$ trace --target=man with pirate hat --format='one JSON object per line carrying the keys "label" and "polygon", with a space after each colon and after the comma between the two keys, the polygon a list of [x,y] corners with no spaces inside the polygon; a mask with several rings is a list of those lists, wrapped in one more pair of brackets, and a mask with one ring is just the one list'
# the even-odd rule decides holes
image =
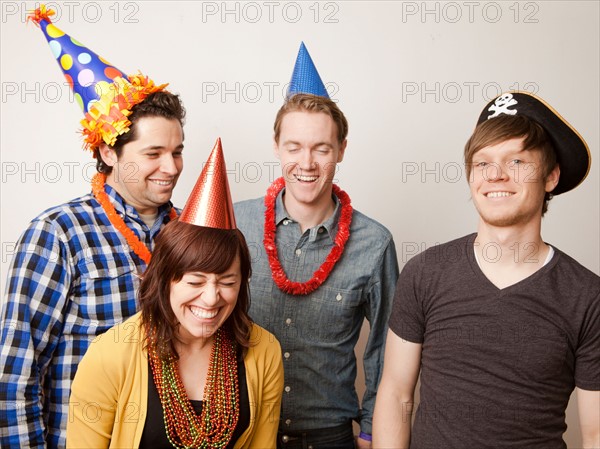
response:
{"label": "man with pirate hat", "polygon": [[[283,448],[354,448],[352,421],[357,420],[361,431],[356,444],[369,448],[374,401],[380,377],[386,326],[398,272],[395,246],[390,233],[385,227],[352,208],[349,196],[334,183],[337,164],[343,160],[347,142],[348,124],[344,114],[330,98],[303,43],[295,65],[286,101],[277,114],[274,127],[274,152],[280,160],[283,175],[270,186],[265,197],[235,204],[238,227],[245,235],[250,246],[258,249],[253,259],[251,318],[276,335],[282,346],[285,377],[278,445]],[[354,351],[365,316],[370,321],[370,332],[364,356],[366,391],[360,405],[355,388],[357,366]]]}
{"label": "man with pirate hat", "polygon": [[135,296],[141,274],[150,260],[153,240],[163,226],[178,214],[169,200],[183,166],[182,158],[184,109],[178,97],[141,74],[124,77],[123,73],[51,23],[52,11],[42,6],[28,17],[41,28],[85,115],[82,122],[86,148],[92,151],[97,161],[97,172],[92,182],[92,193],[47,210],[33,220],[20,238],[9,272],[0,332],[2,367],[0,374],[0,447],[64,447],[71,382],[79,362],[94,338],[138,311]]}
{"label": "man with pirate hat", "polygon": [[[540,98],[524,93],[512,92],[501,95],[484,108],[474,132],[467,143],[464,154],[471,195],[479,216],[478,232],[430,249],[409,261],[399,278],[389,325],[382,382],[378,393],[374,423],[374,446],[382,448],[457,448],[496,447],[567,448],[562,436],[566,429],[565,412],[572,390],[576,390],[584,448],[600,447],[600,278],[541,237],[541,221],[551,197],[576,188],[586,177],[591,163],[587,144],[574,128]],[[415,386],[420,372],[420,401],[411,430]]]}

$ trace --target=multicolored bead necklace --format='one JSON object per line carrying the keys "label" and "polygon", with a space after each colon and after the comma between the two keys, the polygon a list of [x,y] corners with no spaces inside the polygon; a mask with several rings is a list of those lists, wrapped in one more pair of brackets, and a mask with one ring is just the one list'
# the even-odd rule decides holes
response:
{"label": "multicolored bead necklace", "polygon": [[167,438],[175,448],[225,448],[231,439],[239,418],[239,391],[236,353],[237,345],[226,330],[220,329],[215,334],[210,359],[201,415],[195,413],[180,376],[177,361],[172,357],[167,359],[159,357],[154,339],[149,355],[154,380],[162,405]]}

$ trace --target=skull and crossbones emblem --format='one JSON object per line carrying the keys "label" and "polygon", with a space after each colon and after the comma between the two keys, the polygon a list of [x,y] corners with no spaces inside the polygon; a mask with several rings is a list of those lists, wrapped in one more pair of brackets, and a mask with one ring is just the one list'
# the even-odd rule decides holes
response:
{"label": "skull and crossbones emblem", "polygon": [[500,114],[515,115],[518,111],[515,109],[508,109],[508,108],[517,104],[518,102],[513,97],[512,93],[507,93],[500,96],[495,100],[494,104],[489,107],[488,111],[492,111],[494,113],[488,116],[489,119],[499,116]]}

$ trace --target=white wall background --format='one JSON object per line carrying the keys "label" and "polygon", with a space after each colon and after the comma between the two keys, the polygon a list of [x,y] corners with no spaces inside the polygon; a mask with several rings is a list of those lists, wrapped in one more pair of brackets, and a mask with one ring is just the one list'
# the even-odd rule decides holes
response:
{"label": "white wall background", "polygon": [[[517,89],[538,93],[557,109],[587,139],[594,162],[587,180],[576,190],[553,199],[543,225],[543,237],[596,273],[600,273],[599,114],[600,9],[598,1],[350,2],[167,2],[48,2],[58,13],[54,24],[129,74],[139,69],[158,82],[170,82],[170,90],[181,94],[187,109],[185,167],[173,201],[182,207],[217,137],[222,137],[234,200],[261,196],[278,171],[271,149],[272,123],[290,77],[300,41],[304,40],[321,75],[350,121],[349,145],[336,180],[351,196],[355,207],[385,224],[394,234],[401,266],[416,252],[475,230],[477,219],[461,167],[462,149],[484,104],[501,91]],[[1,266],[2,292],[15,241],[30,220],[44,209],[87,192],[94,170],[90,155],[83,152],[77,132],[81,115],[41,32],[23,18],[37,3],[3,1],[1,20]],[[570,447],[580,446],[575,408],[569,407],[567,439]]]}

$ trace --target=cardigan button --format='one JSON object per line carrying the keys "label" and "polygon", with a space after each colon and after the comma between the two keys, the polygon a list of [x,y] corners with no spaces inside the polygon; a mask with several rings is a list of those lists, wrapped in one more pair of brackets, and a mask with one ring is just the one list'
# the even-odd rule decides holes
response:
{"label": "cardigan button", "polygon": [[288,437],[290,436],[284,435],[283,435],[281,439],[283,443],[288,443],[290,438]]}

